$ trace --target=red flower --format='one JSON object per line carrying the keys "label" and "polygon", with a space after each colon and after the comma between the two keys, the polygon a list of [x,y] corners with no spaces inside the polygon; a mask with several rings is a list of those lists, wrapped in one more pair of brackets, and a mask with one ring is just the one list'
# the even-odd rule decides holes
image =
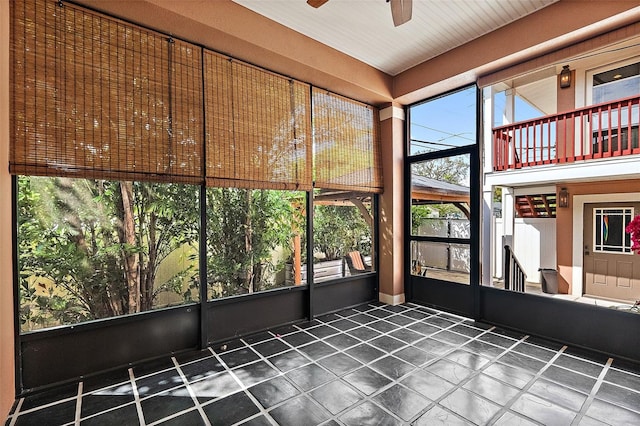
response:
{"label": "red flower", "polygon": [[640,215],[638,215],[626,226],[625,231],[631,235],[632,245],[631,249],[635,251],[640,255]]}

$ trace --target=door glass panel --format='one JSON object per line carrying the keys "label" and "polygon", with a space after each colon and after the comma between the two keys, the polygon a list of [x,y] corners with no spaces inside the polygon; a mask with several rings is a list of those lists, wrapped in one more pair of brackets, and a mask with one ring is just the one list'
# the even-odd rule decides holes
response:
{"label": "door glass panel", "polygon": [[427,237],[429,241],[411,241],[411,274],[439,280],[466,284],[470,284],[470,248],[471,228],[470,223],[469,154],[460,155],[423,161],[411,165],[411,229],[412,237]]}
{"label": "door glass panel", "polygon": [[412,275],[421,276],[433,279],[444,281],[454,282],[468,285],[470,282],[470,246],[467,244],[456,244],[436,242],[416,241],[412,241],[411,246],[411,271]]}
{"label": "door glass panel", "polygon": [[633,215],[633,208],[594,208],[594,251],[597,252],[623,253],[632,254],[630,234],[625,232],[625,229],[628,225]]}
{"label": "door glass panel", "polygon": [[411,137],[409,147],[409,155],[413,155],[444,150],[459,147],[472,145],[476,144],[476,86],[472,87],[435,99],[417,105],[410,108],[410,127]]}
{"label": "door glass panel", "polygon": [[593,102],[596,104],[615,100],[628,97],[640,93],[640,63],[635,63],[593,75]]}
{"label": "door glass panel", "polygon": [[469,189],[469,154],[442,158],[411,164],[411,196],[412,200],[411,211],[412,235],[421,236],[439,237],[470,238],[469,209],[470,194]]}
{"label": "door glass panel", "polygon": [[[427,213],[422,205],[412,206],[412,219],[415,215],[413,235],[433,237],[470,238],[470,221],[465,217],[463,212],[454,210],[456,207],[450,204],[440,204],[427,207]],[[455,212],[456,216],[442,218],[428,216],[433,208],[436,213],[440,210],[450,209]]]}

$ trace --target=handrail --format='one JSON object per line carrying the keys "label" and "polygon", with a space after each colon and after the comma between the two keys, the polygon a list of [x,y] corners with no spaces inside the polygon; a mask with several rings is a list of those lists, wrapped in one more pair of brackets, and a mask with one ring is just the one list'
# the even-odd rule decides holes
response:
{"label": "handrail", "polygon": [[513,251],[509,245],[504,245],[504,285],[506,290],[511,290],[525,293],[526,287],[526,274],[522,266],[513,252]]}
{"label": "handrail", "polygon": [[495,171],[514,169],[538,165],[560,163],[570,163],[581,160],[587,160],[636,154],[640,154],[640,146],[638,140],[638,128],[640,121],[640,94],[614,101],[581,108],[557,114],[497,127],[493,129],[493,165]]}

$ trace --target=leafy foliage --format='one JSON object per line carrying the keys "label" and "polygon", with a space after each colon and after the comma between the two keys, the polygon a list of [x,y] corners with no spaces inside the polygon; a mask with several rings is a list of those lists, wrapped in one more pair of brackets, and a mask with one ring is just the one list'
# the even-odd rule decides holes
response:
{"label": "leafy foliage", "polygon": [[[18,182],[18,225],[19,281],[22,330],[70,324],[144,311],[171,304],[197,300],[199,295],[199,276],[198,241],[200,230],[199,188],[186,185],[57,178],[19,177]],[[206,229],[207,278],[209,297],[216,298],[257,292],[285,285],[284,263],[292,257],[292,241],[296,234],[305,239],[304,193],[297,192],[222,188],[207,188],[206,193],[207,224]],[[353,248],[370,253],[370,229],[354,206],[318,206],[316,212],[316,245],[328,258],[339,258]]]}
{"label": "leafy foliage", "polygon": [[640,255],[640,215],[637,215],[631,220],[625,229],[626,233],[630,234],[632,245],[631,249]]}
{"label": "leafy foliage", "polygon": [[314,246],[316,251],[323,253],[326,260],[340,259],[349,252],[354,250],[358,250],[365,254],[370,254],[371,250],[371,231],[358,209],[352,206],[317,205],[314,210]]}
{"label": "leafy foliage", "polygon": [[[452,157],[446,157],[414,163],[411,170],[413,175],[422,176],[453,184],[464,186],[468,186],[467,182],[469,171],[469,166],[466,156],[454,156]],[[428,206],[424,205],[412,205],[411,209],[412,229],[413,235],[418,234],[418,227],[428,218],[433,217],[433,213],[437,212],[437,217],[464,218],[464,213],[457,207],[450,203],[435,203]]]}
{"label": "leafy foliage", "polygon": [[291,251],[291,244],[294,234],[304,230],[304,215],[294,208],[302,194],[289,192],[230,188],[207,188],[207,250],[208,284],[213,298],[245,294],[276,287],[281,284],[275,280],[275,272],[279,270],[289,253],[285,253],[277,260],[274,252],[278,249]]}
{"label": "leafy foliage", "polygon": [[454,184],[463,185],[468,176],[469,170],[469,165],[465,156],[455,156],[451,157],[446,157],[412,164],[412,173],[416,175],[427,177]]}
{"label": "leafy foliage", "polygon": [[[190,267],[178,271],[165,282],[156,284],[156,274],[159,266],[168,255],[182,245],[195,243],[198,231],[196,190],[180,185],[169,185],[60,178],[19,177],[18,182],[18,238],[21,320],[23,330],[103,318],[151,309],[159,289],[171,289],[175,291],[184,276],[198,272]],[[126,185],[131,190],[132,198],[131,203],[123,202]],[[125,236],[128,225],[133,232],[130,240]],[[127,268],[127,262],[132,259],[135,269]]]}
{"label": "leafy foliage", "polygon": [[420,226],[423,222],[432,216],[432,210],[429,206],[423,205],[411,205],[411,219],[412,235],[418,235]]}

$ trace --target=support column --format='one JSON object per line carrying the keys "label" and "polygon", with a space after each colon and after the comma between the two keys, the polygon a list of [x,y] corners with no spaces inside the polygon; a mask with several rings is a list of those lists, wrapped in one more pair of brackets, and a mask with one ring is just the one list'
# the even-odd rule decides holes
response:
{"label": "support column", "polygon": [[404,270],[404,216],[405,212],[404,199],[404,177],[403,173],[404,161],[404,110],[398,104],[392,104],[380,111],[383,174],[384,192],[380,197],[379,210],[379,298],[381,302],[394,305],[404,303],[405,299],[404,288],[405,275]]}
{"label": "support column", "polygon": [[[515,197],[513,188],[503,187],[502,190],[502,208],[503,230],[503,235],[505,238],[501,241],[495,241],[499,243],[501,250],[505,244],[509,244],[513,250],[515,250],[514,243],[515,202]],[[503,263],[506,259],[502,259]]]}
{"label": "support column", "polygon": [[8,172],[9,150],[9,23],[9,0],[0,0],[0,205],[4,206],[0,211],[0,377],[0,419],[5,419],[15,398],[15,364],[14,341],[14,323],[12,245],[12,191],[11,178]]}
{"label": "support column", "polygon": [[505,102],[504,109],[502,113],[502,124],[504,125],[514,123],[515,113],[515,102],[516,90],[512,88],[505,91]]}
{"label": "support column", "polygon": [[[483,184],[483,193],[481,219],[480,255],[481,263],[481,285],[486,286],[492,286],[492,277],[494,276],[493,265],[494,255],[496,248],[496,241],[494,241],[493,193],[494,188],[490,185]],[[494,91],[491,87],[487,87],[482,90],[483,108],[483,128],[482,143],[483,161],[482,165],[483,177],[493,172],[493,142],[492,131],[494,116],[493,99]],[[487,182],[484,178],[482,182]]]}

